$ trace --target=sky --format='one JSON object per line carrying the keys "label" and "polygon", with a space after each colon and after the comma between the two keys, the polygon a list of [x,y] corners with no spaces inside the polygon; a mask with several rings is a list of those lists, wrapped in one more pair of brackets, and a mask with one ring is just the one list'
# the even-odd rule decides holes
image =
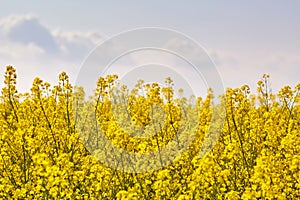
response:
{"label": "sky", "polygon": [[[284,1],[268,0],[262,1],[258,0],[246,1],[160,1],[156,0],[148,1],[133,0],[129,1],[72,0],[60,1],[56,0],[50,1],[39,1],[35,0],[19,1],[15,0],[9,1],[0,0],[0,73],[4,74],[6,65],[13,65],[18,71],[18,87],[20,91],[28,91],[34,78],[38,76],[51,83],[57,82],[58,73],[65,71],[70,75],[72,81],[76,82],[83,64],[93,50],[104,41],[125,31],[146,27],[160,27],[177,31],[191,38],[203,47],[214,63],[225,87],[239,87],[245,84],[251,85],[252,92],[255,92],[256,83],[264,73],[271,74],[271,86],[275,92],[285,85],[295,86],[299,81],[300,67],[300,11],[300,1],[292,0]],[[175,44],[180,49],[184,44],[179,42]],[[119,67],[114,72],[123,71]],[[190,73],[186,69],[181,74]],[[3,74],[0,79],[2,87]],[[149,55],[145,52],[142,57]]]}

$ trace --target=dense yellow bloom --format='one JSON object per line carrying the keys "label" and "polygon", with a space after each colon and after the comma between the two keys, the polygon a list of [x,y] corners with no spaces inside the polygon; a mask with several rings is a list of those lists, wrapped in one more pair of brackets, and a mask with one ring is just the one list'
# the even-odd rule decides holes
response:
{"label": "dense yellow bloom", "polygon": [[[118,75],[110,75],[106,77],[100,77],[96,85],[95,95],[87,101],[83,88],[72,86],[66,73],[61,73],[58,78],[58,84],[53,86],[39,78],[34,79],[30,93],[19,94],[16,87],[17,72],[12,66],[8,66],[5,73],[0,105],[0,199],[7,199],[216,199],[300,199],[300,84],[295,87],[285,86],[276,94],[271,93],[268,75],[264,75],[258,83],[257,94],[251,94],[249,86],[245,85],[240,88],[228,88],[220,98],[227,106],[223,112],[218,105],[213,104],[213,93],[209,89],[206,97],[196,97],[195,103],[183,96],[175,98],[172,78],[167,78],[163,88],[156,83],[146,85],[141,79],[132,90],[118,84]],[[170,150],[169,155],[159,154],[160,158],[154,162],[138,163],[139,169],[151,169],[146,173],[127,173],[121,170],[113,169],[96,159],[96,155],[121,165],[127,162],[126,157],[116,157],[114,151],[108,148],[108,144],[102,142],[106,136],[113,145],[132,153],[142,154],[158,151],[171,143],[177,148]],[[213,111],[225,116],[224,124],[219,138],[209,138],[218,140],[213,149],[203,159],[199,154],[200,148],[209,149],[212,144],[204,139],[210,127],[223,122],[215,121],[212,115]],[[191,132],[197,132],[187,149],[183,148],[191,139]],[[162,169],[151,171],[152,165],[163,165]],[[167,166],[163,166],[173,155],[176,159]],[[100,128],[105,135],[99,134]],[[106,149],[106,151],[96,151],[100,149]]]}

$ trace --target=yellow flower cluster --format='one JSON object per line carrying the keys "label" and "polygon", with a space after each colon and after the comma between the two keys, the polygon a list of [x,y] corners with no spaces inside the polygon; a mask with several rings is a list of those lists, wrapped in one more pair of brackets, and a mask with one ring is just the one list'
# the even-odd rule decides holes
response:
{"label": "yellow flower cluster", "polygon": [[[149,84],[139,81],[134,89],[130,90],[125,86],[120,86],[116,75],[99,78],[94,96],[89,99],[85,98],[85,93],[82,87],[73,87],[70,83],[68,75],[64,72],[59,75],[58,85],[52,86],[39,78],[35,78],[30,92],[22,94],[16,90],[16,70],[8,65],[5,74],[4,85],[0,99],[0,199],[7,199],[215,199],[300,199],[300,84],[293,88],[286,86],[281,89],[278,94],[273,94],[270,89],[268,75],[264,75],[258,83],[257,94],[250,93],[250,89],[246,84],[240,88],[228,88],[225,94],[220,96],[220,101],[225,103],[225,109],[221,110],[213,102],[213,92],[209,90],[206,98],[197,97],[195,102],[182,96],[175,99],[172,79],[167,78],[165,87],[161,87],[157,83]],[[111,168],[96,158],[97,149],[107,148],[101,158],[124,164],[127,158],[116,160],[115,153],[103,142],[100,129],[114,146],[132,153],[145,154],[157,151],[171,143],[176,147],[174,151],[170,150],[168,155],[162,154],[154,163],[138,163],[140,169],[151,169],[152,165],[160,164],[162,168],[158,170],[149,170],[143,173],[130,173],[117,169]],[[209,127],[214,123],[224,123],[220,136],[212,150],[204,158],[199,155],[200,148],[210,148],[202,144]],[[213,121],[212,110],[217,110],[219,115],[225,116],[225,122]],[[188,148],[184,146],[190,141],[189,132],[197,132]],[[168,158],[177,158],[167,166]],[[88,119],[95,119],[96,123]]]}

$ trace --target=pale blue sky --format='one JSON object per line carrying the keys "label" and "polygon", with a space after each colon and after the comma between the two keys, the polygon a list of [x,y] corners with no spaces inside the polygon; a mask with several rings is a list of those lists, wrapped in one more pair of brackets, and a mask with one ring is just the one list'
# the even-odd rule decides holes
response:
{"label": "pale blue sky", "polygon": [[[59,1],[18,1],[13,1],[1,2],[0,17],[4,17],[11,14],[22,13],[32,13],[39,17],[40,21],[50,27],[57,28],[57,27],[69,30],[94,30],[109,35],[133,28],[147,26],[158,26],[171,28],[185,33],[201,41],[208,42],[215,46],[230,46],[231,42],[234,47],[242,45],[237,43],[247,42],[249,48],[257,45],[261,42],[268,46],[283,47],[292,50],[300,46],[297,37],[300,33],[300,14],[299,10],[300,6],[300,1],[278,1],[270,0],[262,1],[258,0],[254,1],[167,1],[100,1],[96,0],[84,1],[75,0]],[[286,44],[294,39],[295,44]],[[283,46],[277,46],[277,42]]]}
{"label": "pale blue sky", "polygon": [[[95,32],[105,38],[133,28],[151,26],[169,28],[179,31],[193,38],[207,49],[211,57],[215,61],[224,81],[225,86],[235,87],[246,83],[254,86],[259,77],[264,73],[270,73],[274,90],[285,84],[295,85],[299,81],[300,67],[300,38],[300,1],[277,1],[273,0],[231,1],[127,1],[99,1],[95,0],[85,1],[74,0],[58,1],[35,1],[31,0],[23,1],[0,1],[0,21],[12,15],[33,15],[41,26],[46,28],[52,34],[57,30],[64,32]],[[30,82],[33,76],[51,76],[50,81],[57,71],[65,70],[69,72],[76,71],[82,59],[91,51],[93,45],[85,46],[85,49],[78,47],[78,51],[72,52],[66,57],[51,55],[47,49],[42,53],[44,60],[35,58],[33,53],[24,58],[16,56],[8,56],[9,53],[20,47],[16,38],[17,42],[13,41],[14,45],[7,53],[0,49],[0,62],[1,67],[7,64],[17,65],[21,78],[23,73],[24,81]],[[47,63],[48,59],[52,59],[57,60],[51,64],[71,65],[57,67],[52,70],[43,68]],[[72,60],[72,55],[78,59],[78,53],[82,55],[76,62]],[[39,51],[34,47],[30,46],[33,52]],[[71,41],[67,46],[74,47]],[[24,68],[34,65],[30,70]],[[60,37],[61,41],[67,37]],[[26,28],[26,34],[30,34]]]}

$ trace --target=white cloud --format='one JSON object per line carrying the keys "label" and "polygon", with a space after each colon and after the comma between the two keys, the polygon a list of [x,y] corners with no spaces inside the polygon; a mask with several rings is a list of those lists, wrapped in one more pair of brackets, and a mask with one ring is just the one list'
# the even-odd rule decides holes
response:
{"label": "white cloud", "polygon": [[4,34],[3,36],[10,41],[17,43],[23,44],[25,46],[31,44],[33,44],[43,49],[47,52],[57,52],[57,45],[55,39],[52,35],[47,28],[40,24],[37,18],[32,15],[13,15],[8,17],[1,20],[0,23],[0,28]]}
{"label": "white cloud", "polygon": [[54,36],[56,42],[64,56],[66,56],[69,58],[77,58],[87,54],[90,51],[100,42],[104,40],[103,36],[96,32],[78,32],[80,31],[75,32],[58,30],[57,30],[52,31],[53,38]]}
{"label": "white cloud", "polygon": [[[26,15],[15,15],[9,16],[0,20],[0,32],[2,33],[0,36],[0,40],[5,41],[10,44],[17,44],[21,47],[35,46],[41,49],[45,54],[66,57],[72,59],[77,59],[83,57],[97,44],[102,41],[103,41],[104,37],[98,33],[94,32],[84,32],[76,31],[76,32],[61,30],[57,29],[53,30],[41,24],[37,17],[33,15],[28,14]],[[3,52],[4,50],[0,51]]]}
{"label": "white cloud", "polygon": [[[91,50],[98,44],[104,40],[104,36],[96,32],[68,31],[49,28],[39,21],[39,20],[36,16],[29,14],[24,15],[13,15],[0,19],[0,63],[1,67],[8,65],[12,65],[16,67],[19,75],[18,81],[18,85],[21,91],[29,90],[33,79],[37,76],[41,77],[48,81],[55,83],[58,75],[62,71],[68,71],[70,75],[75,81],[81,63]],[[3,85],[2,75],[0,81],[0,87],[4,86]],[[2,67],[1,74],[4,74],[4,69]]]}

